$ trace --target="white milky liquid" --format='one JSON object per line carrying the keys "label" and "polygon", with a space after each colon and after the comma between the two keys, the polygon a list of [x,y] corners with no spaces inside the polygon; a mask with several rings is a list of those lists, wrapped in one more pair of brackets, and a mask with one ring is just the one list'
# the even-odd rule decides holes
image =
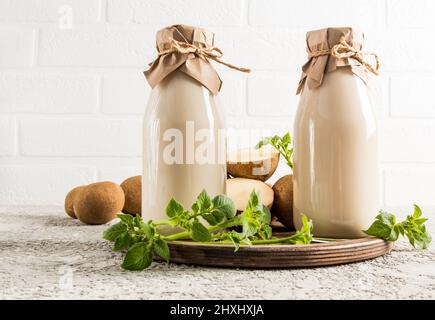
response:
{"label": "white milky liquid", "polygon": [[315,236],[325,237],[352,238],[364,236],[361,230],[367,229],[373,221],[379,210],[378,140],[377,123],[365,83],[347,68],[340,68],[336,71],[327,73],[321,86],[310,91],[305,85],[295,119],[294,134],[294,218],[297,229],[301,226],[300,214],[304,213],[313,220]]}
{"label": "white milky liquid", "polygon": [[[220,131],[225,128],[223,113],[214,96],[203,86],[198,82],[180,71],[176,71],[154,88],[150,96],[144,118],[143,127],[143,165],[142,188],[142,215],[145,220],[152,219],[167,219],[165,212],[167,204],[172,197],[189,209],[199,193],[204,189],[212,196],[225,193],[226,170],[225,157],[225,138],[219,140]],[[176,155],[167,148],[176,138],[164,142],[164,132],[170,133],[169,129],[176,129],[181,134],[182,144]],[[198,136],[199,140],[191,143],[200,129],[206,129],[210,134],[208,151],[214,149],[214,157],[207,151],[202,152],[198,150],[205,140]],[[169,163],[165,157],[172,158],[182,159],[182,163]],[[202,163],[205,157],[195,157],[195,153],[206,155],[209,163]],[[196,158],[200,159],[199,164]]]}

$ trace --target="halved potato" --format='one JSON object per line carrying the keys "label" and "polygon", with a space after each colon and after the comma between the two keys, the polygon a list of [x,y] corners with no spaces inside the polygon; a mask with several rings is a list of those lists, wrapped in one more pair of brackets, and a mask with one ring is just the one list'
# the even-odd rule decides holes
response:
{"label": "halved potato", "polygon": [[250,195],[254,188],[260,195],[263,204],[269,208],[271,208],[273,203],[274,197],[274,193],[271,187],[262,181],[250,179],[242,178],[233,178],[231,179],[227,179],[226,184],[226,193],[228,197],[234,201],[237,211],[244,211],[248,202]]}
{"label": "halved potato", "polygon": [[259,149],[251,148],[241,149],[227,153],[227,171],[231,176],[236,177],[260,180],[265,181],[272,176],[278,166],[280,154],[275,148],[269,146],[265,146]]}

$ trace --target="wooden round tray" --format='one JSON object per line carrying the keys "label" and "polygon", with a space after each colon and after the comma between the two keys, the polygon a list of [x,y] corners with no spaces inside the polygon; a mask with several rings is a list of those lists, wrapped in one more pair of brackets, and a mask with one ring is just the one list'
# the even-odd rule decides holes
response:
{"label": "wooden round tray", "polygon": [[[390,252],[393,247],[393,243],[378,238],[370,237],[350,240],[346,239],[325,243],[314,243],[307,245],[258,245],[252,246],[242,245],[237,252],[234,252],[234,246],[225,244],[199,244],[194,242],[184,241],[175,241],[169,243],[171,262],[178,263],[219,267],[248,268],[286,268],[309,267],[323,266],[341,264],[361,261],[375,258]],[[286,232],[273,233],[278,236],[285,236]]]}

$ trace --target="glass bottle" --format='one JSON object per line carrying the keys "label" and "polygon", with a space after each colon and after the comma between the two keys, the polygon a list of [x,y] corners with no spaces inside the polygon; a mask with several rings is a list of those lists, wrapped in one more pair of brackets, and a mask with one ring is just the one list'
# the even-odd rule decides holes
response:
{"label": "glass bottle", "polygon": [[[162,29],[156,33],[158,56],[151,64],[145,75],[152,88],[143,121],[143,165],[142,188],[142,216],[146,219],[160,220],[166,218],[166,206],[172,197],[189,210],[203,189],[212,197],[221,194],[225,194],[226,180],[226,151],[225,122],[222,108],[219,104],[218,95],[222,82],[211,63],[213,61],[243,72],[249,72],[249,69],[239,68],[221,61],[222,52],[214,46],[214,34],[204,29],[183,25],[174,25]],[[169,227],[161,229],[168,233],[176,231]]]}
{"label": "glass bottle", "polygon": [[[296,229],[302,225],[300,217],[303,213],[313,220],[315,237],[353,238],[365,236],[362,230],[367,229],[373,221],[379,210],[379,191],[378,128],[371,97],[366,82],[364,66],[352,58],[336,58],[330,55],[328,48],[332,48],[344,40],[346,44],[360,51],[364,35],[350,28],[330,28],[307,33],[308,51],[311,55],[311,59],[305,66],[300,88],[302,93],[294,122],[294,204],[293,211]],[[346,47],[341,47],[342,51],[347,52]],[[318,52],[326,54],[316,56]]]}
{"label": "glass bottle", "polygon": [[167,218],[165,212],[166,206],[172,197],[188,209],[194,203],[198,194],[204,189],[212,196],[225,193],[226,170],[225,153],[225,139],[222,133],[225,128],[225,123],[223,113],[216,96],[210,93],[208,89],[198,82],[180,71],[175,71],[158,84],[151,92],[143,121],[143,166],[142,189],[142,214],[147,219],[162,219]]}

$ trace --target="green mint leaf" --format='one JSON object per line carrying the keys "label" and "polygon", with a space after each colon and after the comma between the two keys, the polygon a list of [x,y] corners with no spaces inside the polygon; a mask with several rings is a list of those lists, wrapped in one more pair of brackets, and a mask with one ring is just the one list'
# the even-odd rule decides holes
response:
{"label": "green mint leaf", "polygon": [[252,211],[252,212],[256,211],[260,211],[262,210],[262,206],[260,198],[260,196],[254,189],[251,193],[247,204],[245,212],[246,211]]}
{"label": "green mint leaf", "polygon": [[135,228],[136,227],[140,229],[143,229],[145,224],[142,219],[140,215],[138,214],[137,213],[133,220],[133,224]]}
{"label": "green mint leaf", "polygon": [[192,224],[191,229],[191,236],[192,240],[199,242],[207,242],[211,240],[211,235],[208,229],[198,221],[194,221]]}
{"label": "green mint leaf", "polygon": [[422,225],[427,221],[429,220],[426,218],[418,218],[420,219],[416,219],[414,220],[415,224],[419,225],[418,226]]}
{"label": "green mint leaf", "polygon": [[133,216],[129,214],[118,214],[118,218],[125,224],[129,226],[133,226]]}
{"label": "green mint leaf", "polygon": [[412,246],[417,249],[426,249],[431,242],[432,239],[424,224],[427,220],[426,218],[422,218],[422,211],[418,205],[414,205],[414,212],[412,215],[408,215],[404,221],[396,224],[396,218],[393,214],[382,212],[377,216],[375,222],[370,226],[368,230],[364,231],[366,234],[378,237],[390,241],[396,241],[400,235],[407,237]]}
{"label": "green mint leaf", "polygon": [[257,232],[257,228],[258,226],[255,220],[251,219],[245,219],[243,222],[242,229],[242,233],[244,238],[248,238],[254,236]]}
{"label": "green mint leaf", "polygon": [[[219,195],[214,197],[212,201],[213,209],[213,213],[218,212],[216,211],[223,213],[225,218],[230,219],[235,216],[236,212],[235,204],[234,204],[233,200],[228,197],[224,195]],[[221,220],[217,221],[220,222]]]}
{"label": "green mint leaf", "polygon": [[301,217],[302,227],[298,230],[297,230],[295,234],[287,239],[285,243],[296,244],[308,244],[312,242],[313,236],[312,232],[313,228],[313,224],[312,222],[306,215],[302,214]]}
{"label": "green mint leaf", "polygon": [[144,231],[145,237],[149,240],[153,238],[156,232],[154,226],[152,225],[152,221],[148,222],[150,223],[144,224],[143,223],[142,230]]}
{"label": "green mint leaf", "polygon": [[209,225],[213,226],[218,224],[219,222],[223,220],[224,216],[225,215],[218,213],[220,212],[216,212],[216,214],[212,213],[204,214],[202,216],[203,219],[207,221]]}
{"label": "green mint leaf", "polygon": [[432,238],[428,231],[427,230],[425,226],[423,226],[422,229],[423,232],[420,238],[422,240],[420,241],[421,245],[420,248],[423,249],[427,249],[432,240]]}
{"label": "green mint leaf", "polygon": [[260,237],[263,239],[270,239],[272,236],[272,228],[268,225],[263,225],[261,230],[260,231]]}
{"label": "green mint leaf", "polygon": [[257,144],[255,147],[257,149],[258,149],[262,147],[270,144],[271,142],[271,138],[269,137],[263,137]]}
{"label": "green mint leaf", "polygon": [[289,132],[287,132],[282,138],[282,140],[281,138],[283,144],[286,146],[291,143],[291,137]]}
{"label": "green mint leaf", "polygon": [[152,262],[152,253],[144,242],[138,242],[129,248],[125,256],[124,260],[122,264],[122,268],[129,270],[142,270],[149,267]]}
{"label": "green mint leaf", "polygon": [[405,224],[405,235],[407,236],[410,243],[414,248],[419,249],[425,249],[428,247],[432,240],[432,238],[427,230],[425,225],[414,225],[406,223]]}
{"label": "green mint leaf", "polygon": [[122,250],[127,249],[130,247],[132,240],[132,239],[129,233],[125,232],[115,239],[113,250],[115,251],[119,251]]}
{"label": "green mint leaf", "polygon": [[381,211],[381,213],[375,218],[377,219],[384,224],[392,228],[396,223],[396,218],[393,214],[386,212]]}
{"label": "green mint leaf", "polygon": [[379,220],[377,220],[368,228],[369,229],[362,231],[368,235],[378,237],[389,241],[391,233],[393,229],[390,226],[383,223]]}
{"label": "green mint leaf", "polygon": [[198,195],[197,200],[198,212],[200,212],[207,211],[211,206],[211,199],[206,190],[204,190]]}
{"label": "green mint leaf", "polygon": [[191,207],[194,214],[198,213],[199,211],[198,203],[196,202],[191,206],[193,207]]}
{"label": "green mint leaf", "polygon": [[103,232],[103,239],[113,242],[123,233],[127,231],[127,227],[123,222],[119,222],[111,226]]}
{"label": "green mint leaf", "polygon": [[181,215],[184,213],[184,207],[178,202],[173,198],[171,198],[166,208],[166,215],[171,218],[176,216]]}
{"label": "green mint leaf", "polygon": [[288,132],[282,137],[280,137],[276,135],[272,137],[264,137],[257,143],[256,147],[257,149],[263,147],[261,146],[269,145],[273,146],[284,158],[286,162],[290,168],[293,168],[293,163],[292,165],[291,157],[293,153],[293,149],[291,145],[291,137],[289,132]]}
{"label": "green mint leaf", "polygon": [[422,211],[420,207],[418,205],[414,204],[414,209],[413,218],[416,219],[420,218],[422,215]]}
{"label": "green mint leaf", "polygon": [[234,252],[237,252],[239,249],[241,241],[241,236],[238,232],[234,231],[230,231],[232,232],[226,232],[222,234],[221,239],[224,240],[229,240],[234,246],[235,247]]}
{"label": "green mint leaf", "polygon": [[159,256],[165,260],[167,262],[169,262],[170,258],[170,251],[167,242],[160,238],[159,238],[155,240],[154,245],[154,252]]}
{"label": "green mint leaf", "polygon": [[393,241],[397,240],[398,236],[400,233],[400,229],[394,228],[396,220],[395,216],[389,213],[381,212],[376,218],[375,222],[366,230],[362,231],[368,235],[378,237],[389,241]]}
{"label": "green mint leaf", "polygon": [[271,213],[268,207],[264,205],[263,206],[262,210],[261,221],[265,224],[270,224],[271,220]]}

